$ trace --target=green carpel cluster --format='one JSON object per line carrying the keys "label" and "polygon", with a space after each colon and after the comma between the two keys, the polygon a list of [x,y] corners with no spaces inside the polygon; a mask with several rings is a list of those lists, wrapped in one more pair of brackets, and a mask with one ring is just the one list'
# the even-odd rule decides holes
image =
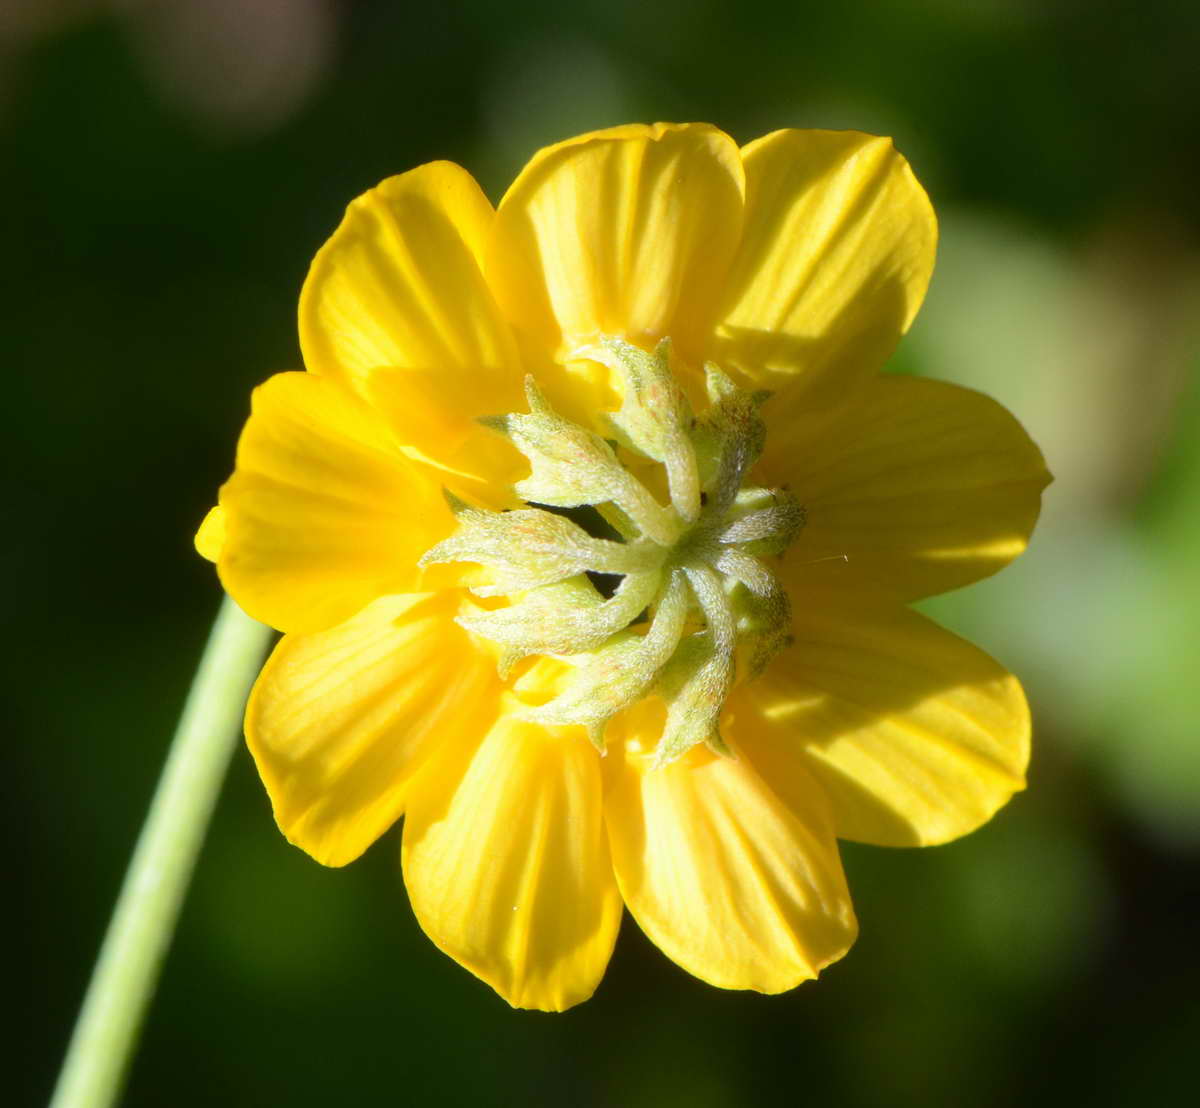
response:
{"label": "green carpel cluster", "polygon": [[[790,603],[763,558],[782,554],[805,524],[804,510],[788,492],[744,485],[765,444],[765,429],[758,410],[766,395],[740,391],[716,365],[706,365],[707,409],[697,417],[671,369],[668,339],[651,354],[621,340],[607,339],[582,353],[615,371],[624,390],[622,407],[606,416],[609,439],[554,412],[531,378],[525,380],[529,411],[487,418],[484,425],[508,438],[530,462],[531,474],[514,487],[523,501],[552,508],[595,507],[625,541],[596,538],[564,515],[539,507],[492,513],[447,496],[458,523],[455,533],[426,552],[421,563],[474,562],[489,569],[489,580],[471,590],[479,596],[509,596],[510,605],[493,610],[466,603],[457,620],[465,628],[500,645],[500,674],[531,654],[566,658],[576,667],[564,689],[548,703],[525,709],[526,718],[550,725],[582,725],[601,752],[608,721],[646,696],[660,696],[667,706],[666,722],[655,752],[656,764],[667,764],[701,742],[727,755],[717,724],[736,675],[739,646],[749,645],[747,677],[753,677],[789,642]],[[621,460],[621,451],[663,465],[671,502],[663,506]],[[619,575],[620,585],[607,599],[593,585],[588,573]]]}

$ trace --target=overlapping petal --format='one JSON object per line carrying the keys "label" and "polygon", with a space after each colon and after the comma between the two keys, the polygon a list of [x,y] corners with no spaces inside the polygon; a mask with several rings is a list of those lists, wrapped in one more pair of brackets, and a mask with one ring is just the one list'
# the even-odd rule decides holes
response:
{"label": "overlapping petal", "polygon": [[[279,374],[256,392],[233,475],[195,541],[248,613],[287,632],[261,674],[247,712],[247,736],[284,834],[326,865],[350,862],[404,813],[403,870],[416,916],[435,943],[516,1006],[563,1010],[592,994],[612,952],[624,901],[651,940],[687,971],[718,986],[780,993],[813,976],[847,951],[857,932],[835,836],[892,846],[943,842],[973,830],[1024,785],[1030,720],[1021,687],[997,662],[903,605],[992,573],[1025,549],[1048,477],[1042,456],[1013,417],[986,396],[940,382],[878,375],[919,308],[932,270],[938,232],[928,198],[890,142],[853,132],[777,131],[742,149],[709,125],[653,125],[597,131],[538,152],[495,210],[460,167],[436,162],[385,182],[356,200],[313,264],[301,298],[300,329],[307,374]],[[764,556],[791,599],[794,642],[726,701],[721,725],[734,757],[696,747],[663,768],[651,768],[664,710],[651,696],[614,719],[603,763],[580,728],[533,725],[522,714],[552,699],[575,668],[543,655],[502,682],[490,650],[454,622],[458,570],[416,563],[455,528],[440,486],[495,509],[515,506],[513,484],[529,464],[478,417],[523,411],[522,375],[529,370],[563,417],[599,429],[619,398],[596,344],[615,336],[647,348],[668,335],[685,389],[708,358],[746,388],[766,389],[767,443],[752,482],[789,492],[806,510],[806,525],[782,558]],[[787,611],[764,570],[745,552],[741,571],[781,622]],[[734,444],[756,454],[758,423]]]}
{"label": "overlapping petal", "polygon": [[778,993],[816,976],[823,967],[842,956],[855,939],[856,925],[825,802],[816,788],[786,804],[744,758],[725,758],[698,747],[682,759],[663,768],[651,768],[651,755],[634,751],[609,753],[605,813],[617,879],[627,907],[651,940],[688,972],[719,987]]}
{"label": "overlapping petal", "polygon": [[321,630],[342,621],[379,596],[419,590],[437,575],[417,569],[419,556],[452,529],[453,521],[437,484],[405,457],[377,413],[336,381],[302,373],[285,373],[274,377],[254,391],[252,412],[239,441],[235,473],[220,492],[226,532],[217,567],[224,587],[248,614],[283,631],[303,632]]}
{"label": "overlapping petal", "polygon": [[336,378],[363,391],[387,415],[401,440],[437,463],[468,472],[482,482],[492,476],[472,448],[489,441],[474,419],[513,410],[521,401],[521,368],[513,339],[479,267],[494,218],[493,209],[470,174],[450,162],[434,162],[389,179],[352,202],[341,224],[316,256],[304,286],[300,304],[300,339],[306,366],[311,372]]}
{"label": "overlapping petal", "polygon": [[786,796],[794,789],[800,802],[814,777],[831,802],[838,836],[885,846],[931,845],[960,837],[986,822],[1023,784],[1029,754],[1030,718],[1024,695],[1017,680],[985,653],[921,615],[897,604],[854,603],[843,597],[835,603],[796,604],[794,642],[761,678],[743,687],[735,714],[735,738],[749,760]]}
{"label": "overlapping petal", "polygon": [[507,714],[476,743],[457,744],[432,759],[419,778],[405,819],[402,868],[414,910],[423,929],[441,949],[496,989],[512,1006],[561,1010],[590,997],[603,974],[615,941],[622,909],[603,832],[601,780],[597,753],[578,729],[548,730]]}
{"label": "overlapping petal", "polygon": [[937,594],[994,573],[1024,551],[1040,510],[1041,493],[1050,479],[1041,453],[1015,418],[997,402],[975,391],[931,379],[883,375],[872,382],[834,424],[821,423],[818,417],[773,421],[763,471],[768,484],[788,486],[807,510],[807,525],[777,568],[796,604],[825,589],[881,589],[908,600]]}
{"label": "overlapping petal", "polygon": [[528,164],[502,199],[486,266],[487,277],[514,326],[556,358],[567,359],[605,334],[650,344],[668,334],[682,349],[697,348],[741,233],[744,179],[737,148],[726,135],[709,125],[625,126],[587,135],[542,150]]}
{"label": "overlapping petal", "polygon": [[745,229],[731,270],[709,357],[763,387],[787,392],[773,402],[787,410],[827,408],[878,371],[916,315],[931,276],[936,248],[936,221],[928,197],[890,140],[850,131],[782,130],[767,135],[742,148],[746,180]]}
{"label": "overlapping petal", "polygon": [[194,544],[198,553],[209,561],[214,563],[218,561],[225,542],[225,510],[218,505],[209,510],[194,538]]}
{"label": "overlapping petal", "polygon": [[478,651],[453,619],[457,601],[452,593],[390,596],[378,599],[349,620],[324,632],[285,636],[273,652],[256,683],[246,714],[247,741],[269,794],[277,823],[287,838],[326,865],[340,866],[354,860],[401,816],[410,782],[432,749],[442,745],[468,743],[491,725],[497,715],[500,690],[492,655]]}

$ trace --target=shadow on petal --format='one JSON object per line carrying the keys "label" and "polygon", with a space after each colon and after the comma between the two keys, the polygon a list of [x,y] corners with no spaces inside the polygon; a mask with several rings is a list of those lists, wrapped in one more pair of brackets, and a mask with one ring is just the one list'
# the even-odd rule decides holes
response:
{"label": "shadow on petal", "polygon": [[796,619],[796,641],[761,678],[736,692],[729,728],[730,735],[779,792],[787,796],[792,776],[801,770],[815,778],[831,800],[838,836],[883,845],[928,845],[957,838],[986,822],[1023,784],[1029,753],[1030,713],[1018,681],[988,655],[915,612],[881,603],[877,607],[801,613]]}

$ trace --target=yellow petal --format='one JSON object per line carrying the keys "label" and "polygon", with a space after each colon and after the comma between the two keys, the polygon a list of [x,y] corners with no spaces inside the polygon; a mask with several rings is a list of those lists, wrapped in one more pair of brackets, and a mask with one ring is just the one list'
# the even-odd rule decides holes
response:
{"label": "yellow petal", "polygon": [[762,137],[742,149],[746,179],[745,231],[730,275],[711,356],[724,367],[735,369],[761,386],[778,390],[795,381],[787,407],[822,408],[878,370],[917,314],[932,272],[936,247],[936,221],[928,197],[890,140],[850,131],[782,130]]}
{"label": "yellow petal", "polygon": [[830,588],[854,590],[870,587],[911,599],[947,591],[996,572],[1024,551],[1040,510],[1042,491],[1050,479],[1041,453],[1014,417],[993,399],[971,390],[929,379],[881,375],[860,394],[858,403],[833,426],[809,431],[802,419],[771,424],[771,452],[763,467],[767,482],[788,485],[807,510],[807,524],[783,559],[779,570],[795,602]]}
{"label": "yellow petal", "polygon": [[436,484],[402,454],[378,415],[336,381],[301,373],[277,374],[253,393],[252,413],[240,438],[234,475],[221,491],[227,533],[217,570],[226,589],[249,615],[284,631],[305,632],[325,629],[349,617],[378,596],[419,590],[433,579],[415,567],[420,555],[452,530],[453,520]]}
{"label": "yellow petal", "polygon": [[[470,174],[453,163],[435,162],[386,180],[351,203],[341,224],[315,257],[300,298],[301,348],[309,371],[366,389],[380,370],[390,370],[397,394],[383,408],[393,421],[399,438],[443,465],[473,433],[487,434],[473,424],[477,416],[510,412],[520,403],[522,374],[512,337],[481,273],[479,262],[495,213]],[[388,386],[375,382],[374,403],[387,398]],[[407,386],[396,370],[414,373],[415,381]]]}
{"label": "yellow petal", "polygon": [[565,360],[601,335],[622,335],[647,345],[669,334],[685,352],[702,336],[740,234],[744,182],[738,151],[730,138],[710,125],[625,126],[584,136],[541,150],[527,165],[502,200],[486,267],[487,276],[509,320],[554,356]]}
{"label": "yellow petal", "polygon": [[195,536],[194,541],[195,548],[201,556],[214,563],[218,561],[225,541],[225,523],[224,510],[218,505],[209,510]]}
{"label": "yellow petal", "polygon": [[643,930],[669,957],[693,975],[720,987],[775,993],[792,988],[844,954],[856,936],[856,924],[825,805],[815,788],[804,805],[787,805],[768,786],[745,758],[726,758],[697,747],[682,759],[658,770],[650,768],[651,754],[611,751],[605,766],[609,776],[605,806],[614,866],[624,902]]}
{"label": "yellow petal", "polygon": [[512,377],[513,388],[508,396],[479,389],[473,377],[438,370],[378,369],[363,384],[363,394],[387,421],[398,439],[405,444],[406,454],[433,467],[432,477],[462,497],[498,510],[519,505],[511,486],[529,473],[529,464],[511,442],[478,422],[479,417],[524,410],[527,406],[518,386],[518,374]]}
{"label": "yellow petal", "polygon": [[887,846],[929,845],[955,839],[987,821],[1022,786],[1029,753],[1030,721],[1026,702],[1018,681],[986,654],[922,616],[901,606],[797,606],[794,622],[795,641],[760,678],[743,686],[736,711],[736,739],[747,756],[780,793],[787,796],[795,776],[816,778],[832,803],[837,833],[841,837]]}
{"label": "yellow petal", "polygon": [[451,594],[390,596],[375,601],[354,617],[328,630],[306,635],[287,635],[280,641],[257,680],[246,714],[246,738],[270,797],[277,823],[287,838],[325,865],[340,866],[355,859],[401,816],[410,780],[434,746],[466,742],[494,720],[500,695],[493,657],[474,648],[469,637],[453,621],[457,598]]}
{"label": "yellow petal", "polygon": [[616,938],[621,912],[602,826],[602,789],[597,754],[578,728],[553,731],[507,716],[479,741],[436,756],[415,783],[402,835],[404,875],[417,919],[437,946],[490,985],[514,1007],[562,1010],[589,998],[603,974]]}

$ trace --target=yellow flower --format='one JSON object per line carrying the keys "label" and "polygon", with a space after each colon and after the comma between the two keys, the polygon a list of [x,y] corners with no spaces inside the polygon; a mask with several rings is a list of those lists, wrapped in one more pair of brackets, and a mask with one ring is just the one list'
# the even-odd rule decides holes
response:
{"label": "yellow flower", "polygon": [[992,659],[905,605],[994,573],[1024,549],[1049,478],[1039,451],[1008,412],[983,395],[945,383],[878,372],[919,309],[933,266],[937,226],[926,195],[890,141],[852,132],[779,130],[740,149],[715,127],[694,125],[619,126],[539,151],[494,210],[464,169],[439,161],[390,179],[356,200],[313,264],[300,299],[300,337],[307,372],[278,374],[256,390],[232,477],[196,540],[239,605],[286,634],[261,673],[246,714],[247,737],[284,835],[326,865],[347,864],[403,815],[403,874],[418,921],[436,944],[516,1006],[563,1010],[592,994],[610,956],[624,905],[651,939],[684,969],[717,986],[774,993],[791,988],[846,953],[857,931],[835,838],[892,846],[942,843],[979,827],[1024,783],[1030,720],[1020,684]]}

